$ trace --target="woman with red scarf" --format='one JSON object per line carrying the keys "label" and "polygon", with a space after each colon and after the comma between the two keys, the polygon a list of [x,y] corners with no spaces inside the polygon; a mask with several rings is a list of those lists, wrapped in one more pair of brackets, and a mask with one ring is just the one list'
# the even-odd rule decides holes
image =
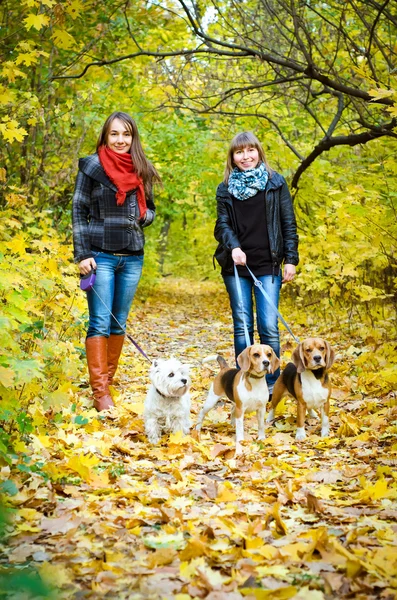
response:
{"label": "woman with red scarf", "polygon": [[[152,184],[161,181],[156,169],[146,157],[142,148],[136,123],[127,113],[115,112],[107,118],[100,134],[95,154],[79,160],[79,167],[73,200],[73,227],[74,257],[82,276],[96,270],[95,286],[87,294],[89,313],[89,323],[85,345],[91,386],[93,391],[95,408],[100,412],[114,406],[109,389],[116,371],[124,340],[127,317],[141,276],[143,261],[144,235],[143,228],[154,222],[155,206],[153,202]],[[109,307],[115,318],[109,314]]]}

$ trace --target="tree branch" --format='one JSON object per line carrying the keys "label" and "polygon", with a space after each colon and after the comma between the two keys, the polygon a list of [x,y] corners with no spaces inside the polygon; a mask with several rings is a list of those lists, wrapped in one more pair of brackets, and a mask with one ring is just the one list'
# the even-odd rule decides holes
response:
{"label": "tree branch", "polygon": [[327,138],[323,138],[315,147],[312,151],[302,162],[295,173],[290,186],[296,191],[298,190],[298,183],[301,176],[315,160],[322,153],[329,150],[334,147],[342,145],[346,145],[353,146],[361,144],[365,144],[375,139],[385,136],[390,136],[397,139],[397,135],[393,131],[397,124],[397,119],[393,119],[391,122],[380,127],[374,127],[369,131],[356,134],[344,135]]}

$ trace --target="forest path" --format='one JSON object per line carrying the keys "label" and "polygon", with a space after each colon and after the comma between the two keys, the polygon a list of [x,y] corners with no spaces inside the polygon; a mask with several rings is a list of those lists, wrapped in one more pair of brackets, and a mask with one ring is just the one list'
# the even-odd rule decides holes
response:
{"label": "forest path", "polygon": [[[116,407],[108,417],[93,411],[87,387],[76,391],[74,404],[54,413],[51,429],[40,429],[40,414],[36,415],[37,428],[24,448],[32,463],[42,465],[15,480],[18,491],[10,500],[18,510],[2,563],[17,566],[29,565],[38,570],[43,579],[56,587],[55,598],[112,598],[133,600],[188,599],[224,600],[292,598],[310,600],[353,598],[393,600],[397,589],[396,506],[396,447],[393,435],[396,409],[390,396],[376,400],[354,392],[350,378],[353,359],[347,351],[353,340],[341,340],[339,331],[329,332],[330,339],[340,356],[332,371],[334,388],[331,415],[331,438],[320,439],[318,422],[309,420],[307,441],[295,443],[295,404],[285,401],[283,411],[263,442],[256,442],[257,425],[254,417],[246,419],[247,438],[244,456],[234,459],[234,435],[227,406],[213,411],[206,419],[200,440],[178,434],[164,437],[158,447],[149,445],[144,434],[142,415],[150,365],[126,342],[115,393]],[[201,364],[202,357],[219,350],[232,362],[232,335],[228,303],[222,288],[210,282],[198,284],[169,280],[144,301],[137,302],[129,323],[129,332],[152,358],[173,355],[192,364],[192,423],[214,374]],[[283,355],[286,360],[295,344],[283,332]]]}

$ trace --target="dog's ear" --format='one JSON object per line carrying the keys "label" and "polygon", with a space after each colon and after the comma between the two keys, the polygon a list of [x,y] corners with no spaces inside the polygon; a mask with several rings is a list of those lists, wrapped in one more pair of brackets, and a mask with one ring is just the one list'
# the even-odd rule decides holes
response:
{"label": "dog's ear", "polygon": [[297,347],[292,354],[291,359],[294,364],[297,368],[297,373],[301,373],[306,370],[305,369],[303,350],[303,346],[301,342]]}
{"label": "dog's ear", "polygon": [[271,366],[271,371],[270,371],[272,374],[279,368],[280,364],[280,360],[275,353],[273,349],[272,350],[272,357],[270,362]]}
{"label": "dog's ear", "polygon": [[335,352],[328,342],[326,341],[325,340],[326,352],[326,370],[330,369],[333,364],[335,360]]}
{"label": "dog's ear", "polygon": [[237,358],[237,362],[242,371],[246,372],[247,370],[248,372],[251,363],[250,354],[250,347],[248,347],[242,352],[241,352]]}

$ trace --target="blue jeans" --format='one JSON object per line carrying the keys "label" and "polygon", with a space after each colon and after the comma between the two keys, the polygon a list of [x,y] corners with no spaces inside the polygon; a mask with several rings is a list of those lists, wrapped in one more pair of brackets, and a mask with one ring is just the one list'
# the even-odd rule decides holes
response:
{"label": "blue jeans", "polygon": [[[272,347],[277,356],[280,357],[280,342],[278,326],[278,317],[275,311],[270,306],[263,295],[250,277],[240,277],[244,314],[251,342],[254,343],[254,328],[253,297],[252,292],[254,291],[256,310],[257,328],[261,344],[266,344]],[[234,345],[236,358],[246,347],[243,320],[237,292],[236,281],[234,275],[224,275],[223,278],[229,297],[234,327]],[[276,276],[266,275],[257,277],[261,282],[264,289],[270,297],[275,306],[278,307],[282,279],[280,275]],[[266,375],[266,379],[269,387],[269,392],[272,393],[273,386],[280,373],[279,368],[275,373]]]}
{"label": "blue jeans", "polygon": [[[117,256],[104,252],[94,252],[93,256],[97,264],[95,288],[87,293],[89,312],[89,323],[87,338],[97,336],[124,335],[129,311],[141,276],[143,261],[143,256]],[[117,321],[111,316],[108,309],[110,309]]]}

